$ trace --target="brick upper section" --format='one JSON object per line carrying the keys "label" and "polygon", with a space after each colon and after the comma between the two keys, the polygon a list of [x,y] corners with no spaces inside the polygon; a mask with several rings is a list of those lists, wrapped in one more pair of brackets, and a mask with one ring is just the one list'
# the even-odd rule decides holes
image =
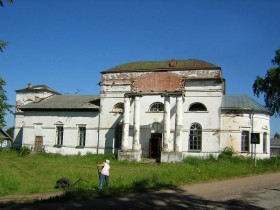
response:
{"label": "brick upper section", "polygon": [[135,79],[132,85],[132,91],[135,92],[170,92],[182,90],[184,87],[184,83],[182,79],[182,77],[179,77],[174,74],[166,72],[158,72],[156,73],[149,73],[142,75],[142,76]]}

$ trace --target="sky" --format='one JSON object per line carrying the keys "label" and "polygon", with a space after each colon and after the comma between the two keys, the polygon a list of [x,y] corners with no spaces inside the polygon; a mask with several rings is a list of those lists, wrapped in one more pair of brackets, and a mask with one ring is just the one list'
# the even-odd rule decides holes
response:
{"label": "sky", "polygon": [[[5,89],[9,104],[15,105],[15,90],[26,88],[28,83],[35,85],[46,85],[63,94],[98,95],[100,91],[101,71],[129,62],[147,61],[198,59],[206,61],[222,68],[222,75],[226,80],[226,94],[246,94],[265,106],[263,95],[259,98],[254,95],[252,87],[257,75],[265,77],[267,70],[273,66],[271,61],[275,55],[275,50],[280,49],[280,0],[115,0],[16,0],[11,4],[4,0],[5,5],[0,10],[0,40],[8,41],[9,45],[0,56],[0,74],[6,83]],[[280,131],[280,117],[271,116],[271,136]],[[5,118],[8,128],[14,125],[14,115],[8,114]]]}

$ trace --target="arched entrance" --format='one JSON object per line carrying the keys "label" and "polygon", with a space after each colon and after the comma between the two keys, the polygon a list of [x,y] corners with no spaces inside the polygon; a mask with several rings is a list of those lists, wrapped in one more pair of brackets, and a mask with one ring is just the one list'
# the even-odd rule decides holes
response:
{"label": "arched entrance", "polygon": [[150,158],[154,158],[159,159],[161,154],[162,148],[162,127],[161,123],[156,122],[152,124],[152,129],[153,133],[151,133],[151,136],[149,144],[149,156]]}

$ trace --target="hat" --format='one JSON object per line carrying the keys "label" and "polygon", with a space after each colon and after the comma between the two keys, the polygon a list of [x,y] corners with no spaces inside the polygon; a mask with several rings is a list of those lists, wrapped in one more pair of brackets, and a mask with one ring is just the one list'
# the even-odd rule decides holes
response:
{"label": "hat", "polygon": [[105,160],[107,161],[105,162],[109,164],[111,162],[109,160]]}

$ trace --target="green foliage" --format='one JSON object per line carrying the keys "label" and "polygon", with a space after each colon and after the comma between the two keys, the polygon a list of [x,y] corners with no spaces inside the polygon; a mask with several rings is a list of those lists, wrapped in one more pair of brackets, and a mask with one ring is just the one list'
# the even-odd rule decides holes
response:
{"label": "green foliage", "polygon": [[267,108],[269,109],[271,113],[277,115],[275,116],[280,116],[280,81],[279,83],[280,77],[280,49],[279,49],[275,51],[276,54],[272,62],[276,67],[270,68],[267,72],[265,77],[263,78],[259,76],[258,75],[255,81],[254,80],[253,89],[254,93],[258,98],[260,94],[264,94],[265,103]]}
{"label": "green foliage", "polygon": [[280,134],[276,132],[274,136],[274,138],[280,138]]}
{"label": "green foliage", "polygon": [[[0,40],[0,51],[3,52],[3,50],[8,44],[8,42]],[[4,0],[0,0],[0,6],[4,7],[2,6],[4,6],[3,1]],[[13,3],[13,0],[8,0],[9,3]]]}
{"label": "green foliage", "polygon": [[6,124],[5,119],[4,121],[4,116],[5,116],[7,111],[10,111],[8,112],[12,113],[12,110],[11,110],[13,106],[7,103],[8,98],[6,96],[6,91],[4,90],[4,86],[6,85],[5,81],[4,81],[1,76],[0,79],[0,127],[4,127]]}
{"label": "green foliage", "polygon": [[[3,0],[0,0],[0,6],[4,7],[2,6],[4,6]],[[13,3],[13,0],[6,0],[10,3]]]}
{"label": "green foliage", "polygon": [[[70,199],[74,197],[91,197],[97,195],[114,195],[132,192],[143,192],[165,188],[175,187],[184,184],[223,179],[239,176],[279,171],[280,158],[267,159],[258,161],[256,170],[254,170],[254,160],[250,158],[244,159],[237,158],[229,159],[217,159],[213,157],[206,158],[188,157],[181,163],[142,163],[123,161],[118,161],[114,155],[105,155],[89,154],[82,156],[63,156],[59,154],[40,153],[26,156],[21,156],[16,150],[10,150],[0,151],[1,166],[0,179],[0,195],[24,194],[25,195],[39,193],[61,192],[61,190],[56,188],[56,181],[63,177],[68,178],[73,186],[70,190],[62,191],[65,193],[63,199]],[[98,193],[97,188],[99,179],[96,164],[104,161],[109,158],[111,167],[110,172],[110,188]],[[75,182],[81,178],[86,181],[81,181],[77,183]]]}
{"label": "green foliage", "polygon": [[0,137],[0,146],[1,148],[5,140],[3,137]]}
{"label": "green foliage", "polygon": [[6,132],[11,138],[13,138],[14,132],[14,127],[11,127],[7,129]]}
{"label": "green foliage", "polygon": [[219,156],[217,157],[222,158],[232,158],[235,153],[234,149],[231,147],[225,147],[221,152]]}
{"label": "green foliage", "polygon": [[8,44],[9,43],[1,40],[0,41],[0,51],[3,52],[3,49],[6,48],[6,47]]}
{"label": "green foliage", "polygon": [[22,156],[26,156],[30,155],[31,151],[31,149],[29,147],[25,146],[21,147],[21,148],[19,152],[19,155]]}

